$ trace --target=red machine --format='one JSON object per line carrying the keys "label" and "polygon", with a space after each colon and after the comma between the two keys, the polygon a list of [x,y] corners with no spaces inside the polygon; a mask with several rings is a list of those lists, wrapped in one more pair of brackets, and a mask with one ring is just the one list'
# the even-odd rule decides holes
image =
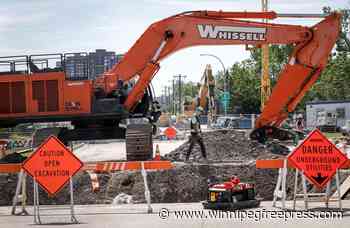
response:
{"label": "red machine", "polygon": [[[86,80],[70,81],[65,79],[65,63],[60,67],[38,69],[39,62],[45,59],[41,56],[23,56],[21,60],[15,60],[8,58],[0,60],[0,64],[9,64],[9,70],[0,74],[0,95],[2,99],[0,106],[0,123],[2,127],[28,122],[70,121],[79,129],[88,129],[92,126],[118,127],[120,121],[127,118],[142,117],[148,117],[151,122],[157,120],[152,104],[152,90],[150,86],[151,81],[159,68],[159,62],[170,54],[187,47],[198,45],[234,45],[238,44],[259,46],[263,44],[294,44],[294,49],[288,62],[280,74],[279,79],[273,90],[270,98],[256,123],[256,129],[251,136],[257,139],[264,137],[268,134],[280,137],[277,128],[287,116],[296,106],[317,79],[327,63],[328,57],[338,37],[340,30],[341,14],[335,13],[328,16],[319,23],[311,27],[256,22],[237,19],[242,18],[262,18],[273,19],[279,16],[273,12],[242,12],[190,11],[173,16],[152,24],[141,36],[125,55],[123,59],[110,70],[95,80]],[[20,72],[16,68],[19,63],[28,67]],[[129,86],[130,90],[126,95],[124,86]],[[63,64],[65,61],[65,55],[60,55]],[[135,81],[134,86],[130,81]]]}
{"label": "red machine", "polygon": [[246,208],[257,207],[260,205],[260,201],[255,198],[255,189],[254,184],[246,183],[242,183],[238,177],[234,176],[228,181],[223,183],[215,184],[209,184],[208,195],[208,199],[202,203],[205,209],[217,209],[232,210]]}

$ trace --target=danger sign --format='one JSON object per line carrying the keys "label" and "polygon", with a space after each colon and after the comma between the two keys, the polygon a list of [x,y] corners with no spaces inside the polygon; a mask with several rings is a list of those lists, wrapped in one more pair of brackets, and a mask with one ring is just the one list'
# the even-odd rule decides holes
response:
{"label": "danger sign", "polygon": [[24,161],[22,168],[38,182],[49,194],[53,195],[60,191],[69,180],[75,173],[79,171],[83,164],[79,159],[54,136],[50,136],[31,156]]}
{"label": "danger sign", "polygon": [[346,156],[331,142],[317,129],[314,129],[308,136],[288,157],[288,162],[292,163],[297,169],[301,170],[308,179],[319,188],[323,188],[329,181],[334,175],[337,169],[338,169],[348,160]]}

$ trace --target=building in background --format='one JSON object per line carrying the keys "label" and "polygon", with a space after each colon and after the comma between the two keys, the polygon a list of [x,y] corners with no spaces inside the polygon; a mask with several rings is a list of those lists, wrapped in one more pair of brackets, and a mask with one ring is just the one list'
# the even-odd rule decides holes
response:
{"label": "building in background", "polygon": [[315,128],[318,124],[319,120],[317,119],[322,116],[330,117],[335,116],[336,120],[336,126],[341,127],[345,125],[348,119],[349,121],[350,119],[350,100],[332,100],[328,101],[314,101],[306,103],[306,127],[310,129]]}
{"label": "building in background", "polygon": [[117,63],[117,57],[114,51],[107,51],[104,49],[96,49],[96,51],[94,52],[90,52],[89,55],[89,79],[94,79],[108,70],[111,69],[114,64]]}
{"label": "building in background", "polygon": [[80,80],[87,79],[89,75],[89,71],[88,66],[89,57],[87,53],[75,53],[73,54],[67,54],[65,57],[65,67],[66,77],[72,80]]}
{"label": "building in background", "polygon": [[[104,49],[96,49],[96,52],[84,53],[74,53],[65,55],[65,66],[66,76],[68,79],[75,80],[90,79],[94,79],[102,74],[106,71],[110,70],[113,66],[121,60],[123,56],[112,51],[107,51]],[[61,66],[61,62],[56,62],[56,66],[59,67]]]}

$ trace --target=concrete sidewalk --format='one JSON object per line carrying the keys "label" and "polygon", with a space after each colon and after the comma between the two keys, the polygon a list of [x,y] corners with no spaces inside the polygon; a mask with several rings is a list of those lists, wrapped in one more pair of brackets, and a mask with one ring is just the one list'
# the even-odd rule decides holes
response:
{"label": "concrete sidewalk", "polygon": [[[126,205],[80,205],[75,207],[76,211],[76,217],[80,223],[76,224],[66,225],[70,220],[68,211],[57,210],[51,210],[42,212],[42,222],[46,224],[39,227],[53,227],[65,225],[75,227],[81,227],[88,228],[97,227],[102,228],[113,227],[165,227],[169,228],[174,227],[232,227],[236,225],[240,227],[280,227],[282,223],[284,227],[306,227],[310,228],[317,227],[333,227],[342,228],[349,227],[350,221],[350,201],[343,201],[343,206],[345,210],[342,218],[324,219],[316,219],[309,216],[296,218],[298,212],[301,215],[302,211],[294,212],[293,214],[294,218],[290,218],[291,214],[283,218],[282,211],[271,207],[272,202],[268,201],[262,203],[260,208],[252,209],[244,211],[240,211],[242,217],[233,217],[224,212],[220,214],[207,210],[202,210],[201,203],[165,204],[153,204],[154,213],[150,214],[146,213],[146,205],[142,204]],[[10,216],[10,207],[0,207],[0,227],[9,228],[32,227],[39,226],[34,224],[32,216]],[[318,211],[326,211],[320,203],[312,203],[310,208],[319,206],[315,213],[321,213]],[[303,202],[298,202],[297,206],[299,211],[303,209]],[[33,214],[32,206],[27,209],[31,215]],[[243,217],[249,213],[255,217]],[[287,202],[287,207],[291,208],[291,202]],[[336,203],[332,203],[329,207],[335,207]],[[271,217],[266,217],[269,212]],[[53,205],[48,208],[53,209]],[[261,215],[265,213],[265,218]]]}

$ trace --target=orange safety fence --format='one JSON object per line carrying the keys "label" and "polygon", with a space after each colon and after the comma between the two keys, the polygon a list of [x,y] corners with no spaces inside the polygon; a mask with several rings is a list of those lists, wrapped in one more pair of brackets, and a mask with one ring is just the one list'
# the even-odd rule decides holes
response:
{"label": "orange safety fence", "polygon": [[[173,164],[169,161],[126,161],[124,162],[103,162],[89,163],[85,163],[82,169],[82,170],[86,171],[99,172],[107,172],[127,170],[141,170],[142,168],[142,162],[144,165],[144,169],[149,170],[154,170],[169,169],[173,168]],[[20,163],[15,163],[13,164],[0,164],[0,173],[16,173],[20,172],[22,164]]]}
{"label": "orange safety fence", "polygon": [[[274,169],[283,168],[283,159],[267,159],[265,160],[256,160],[256,168],[261,169]],[[345,169],[349,169],[350,167],[350,159],[348,159],[348,161],[340,168]],[[295,168],[288,162],[287,163],[288,168]]]}
{"label": "orange safety fence", "polygon": [[0,173],[16,173],[20,172],[21,168],[21,163],[17,163],[15,164],[0,164]]}

